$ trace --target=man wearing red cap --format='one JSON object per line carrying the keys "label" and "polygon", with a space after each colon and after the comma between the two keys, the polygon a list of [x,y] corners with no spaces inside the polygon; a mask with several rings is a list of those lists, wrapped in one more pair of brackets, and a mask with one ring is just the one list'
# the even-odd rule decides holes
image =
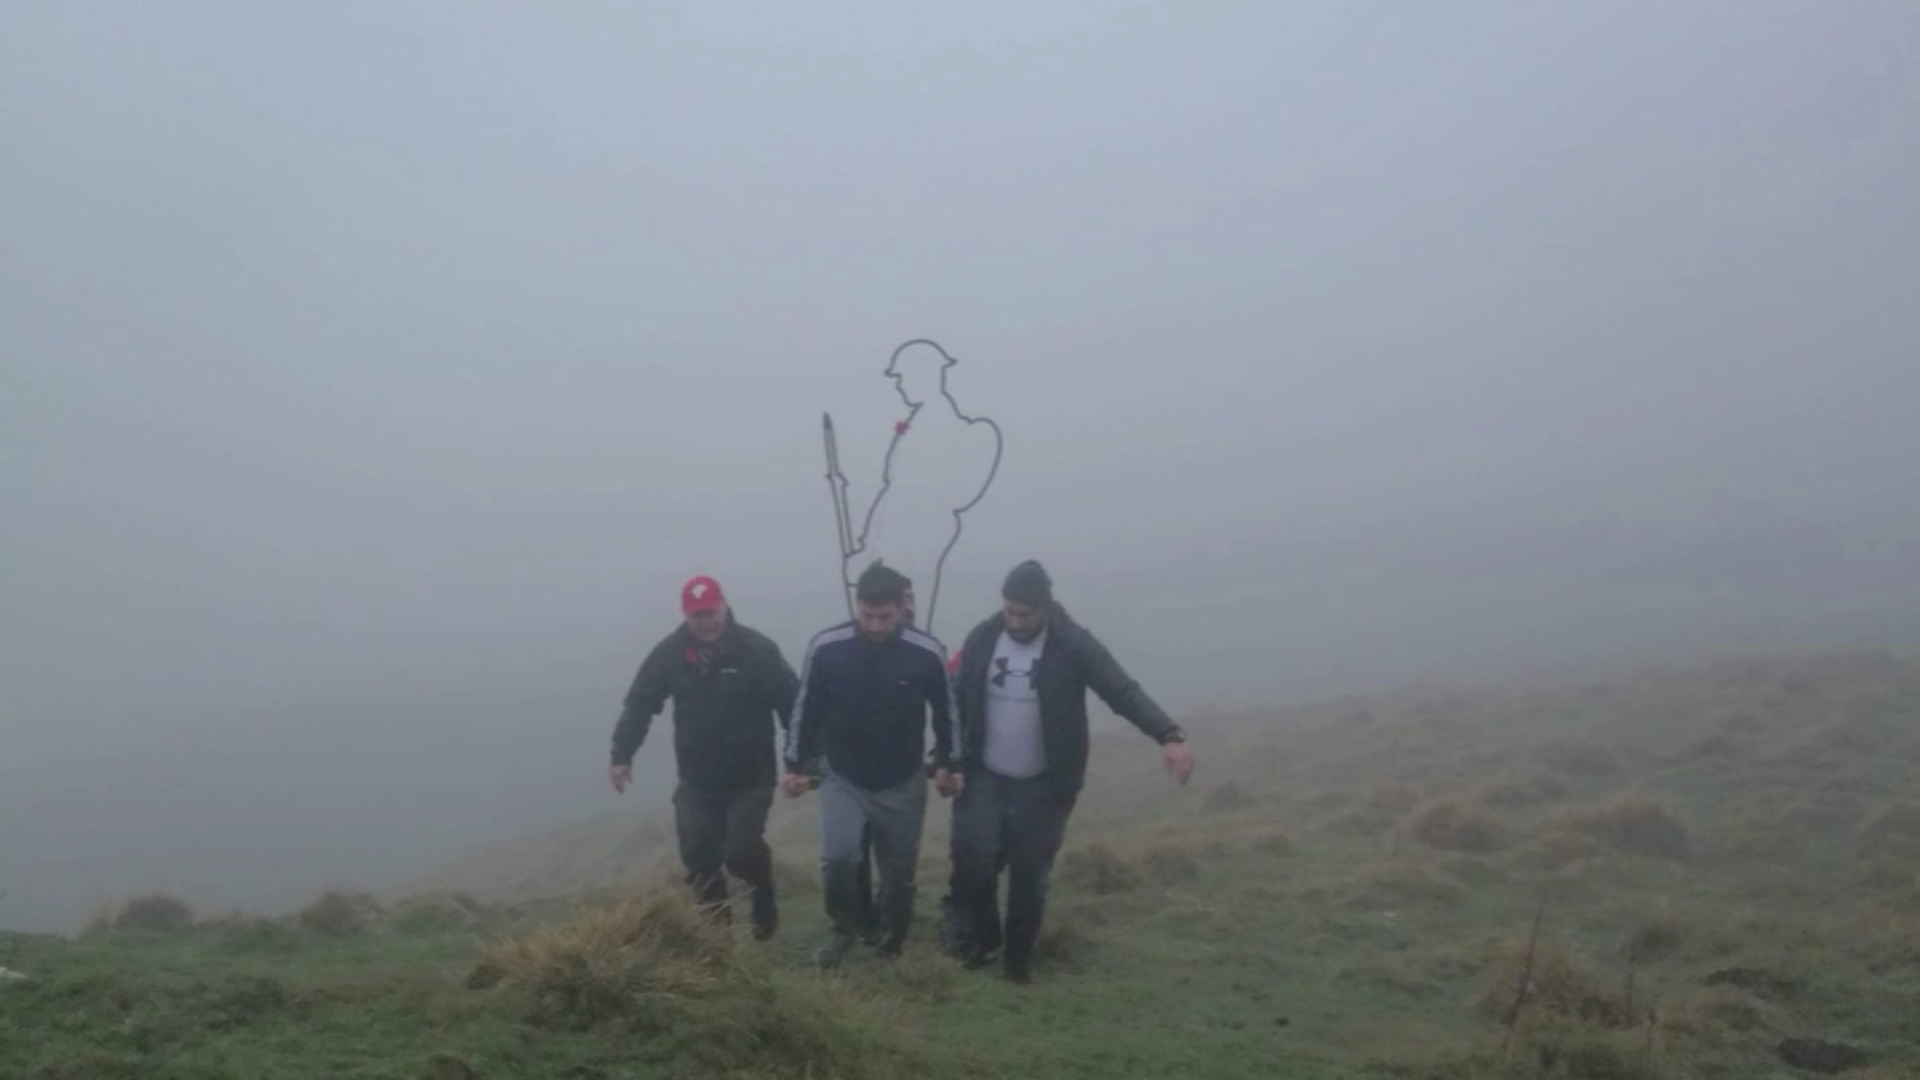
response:
{"label": "man wearing red cap", "polygon": [[678,776],[673,802],[681,858],[696,898],[724,921],[730,921],[726,870],[751,889],[754,937],[766,941],[778,925],[770,850],[763,836],[778,773],[774,723],[787,730],[800,680],[772,639],[737,622],[718,582],[704,575],[687,581],[681,593],[684,622],[649,651],[633,680],[612,737],[610,783],[620,793],[631,781],[631,761],[669,697],[674,700],[674,746]]}

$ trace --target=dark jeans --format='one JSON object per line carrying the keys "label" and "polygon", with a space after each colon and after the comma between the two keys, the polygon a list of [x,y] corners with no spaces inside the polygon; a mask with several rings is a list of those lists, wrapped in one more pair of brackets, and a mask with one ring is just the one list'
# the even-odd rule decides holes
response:
{"label": "dark jeans", "polygon": [[[1007,778],[980,767],[967,771],[965,791],[954,802],[952,848],[954,899],[966,925],[966,941],[976,955],[984,955],[1004,944],[1010,969],[1028,966],[1040,931],[1051,870],[1076,799],[1062,794],[1048,776],[1025,779]],[[1007,870],[1007,913],[1003,931],[999,909],[999,871]]]}
{"label": "dark jeans", "polygon": [[773,889],[771,851],[763,836],[774,792],[772,787],[740,789],[700,789],[682,783],[676,787],[673,800],[681,859],[687,871],[686,879],[701,904],[725,905],[729,890],[723,868],[759,894],[770,897]]}

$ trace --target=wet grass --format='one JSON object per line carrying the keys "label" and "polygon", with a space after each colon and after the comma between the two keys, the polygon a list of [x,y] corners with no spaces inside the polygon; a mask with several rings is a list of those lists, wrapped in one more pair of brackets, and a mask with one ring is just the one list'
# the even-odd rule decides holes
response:
{"label": "wet grass", "polygon": [[0,986],[0,1075],[45,1080],[74,1076],[416,1078],[830,1076],[1738,1077],[1791,1074],[1787,1061],[1845,1063],[1854,1077],[1920,1076],[1920,664],[1867,655],[1717,665],[1570,688],[1448,690],[1191,721],[1202,773],[1177,789],[1137,734],[1104,735],[1058,871],[1034,986],[1019,988],[938,957],[933,938],[948,804],[931,806],[919,924],[905,959],[890,964],[864,949],[831,976],[807,964],[823,930],[804,821],[776,823],[786,901],[782,933],[768,944],[692,921],[672,890],[508,907],[450,893],[384,902],[338,893],[289,918],[107,919],[86,937],[27,941],[11,964],[31,978]]}

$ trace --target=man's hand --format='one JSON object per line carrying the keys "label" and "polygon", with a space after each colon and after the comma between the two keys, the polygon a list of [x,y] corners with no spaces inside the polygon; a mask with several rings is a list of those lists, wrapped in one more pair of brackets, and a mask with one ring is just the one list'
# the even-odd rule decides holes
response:
{"label": "man's hand", "polygon": [[609,780],[616,793],[623,793],[625,788],[631,782],[631,764],[612,765],[609,770]]}
{"label": "man's hand", "polygon": [[809,786],[807,777],[801,773],[789,771],[783,775],[780,784],[781,790],[788,798],[797,798],[806,792]]}
{"label": "man's hand", "polygon": [[1167,743],[1163,747],[1163,758],[1167,771],[1175,775],[1181,785],[1186,785],[1194,767],[1194,759],[1190,747],[1184,742]]}
{"label": "man's hand", "polygon": [[936,770],[934,777],[934,784],[937,791],[944,797],[958,797],[964,790],[965,783],[963,774],[943,768]]}

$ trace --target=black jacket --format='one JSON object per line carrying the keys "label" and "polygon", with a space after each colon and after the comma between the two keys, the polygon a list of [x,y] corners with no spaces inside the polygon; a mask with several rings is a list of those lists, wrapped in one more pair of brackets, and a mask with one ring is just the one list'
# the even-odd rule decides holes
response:
{"label": "black jacket", "polygon": [[901,783],[924,768],[925,738],[930,709],[935,741],[933,761],[944,764],[957,743],[951,685],[946,672],[946,650],[936,638],[907,626],[881,644],[868,641],[850,621],[815,635],[802,662],[801,686],[784,754],[789,769],[799,771],[823,754],[831,770],[860,787],[874,791]]}
{"label": "black jacket", "polygon": [[[1091,689],[1110,709],[1161,744],[1183,738],[1178,725],[1144,691],[1092,632],[1077,623],[1056,603],[1049,612],[1046,639],[1033,676],[1039,700],[1043,738],[1049,766],[1046,775],[1065,795],[1077,795],[1083,784],[1088,761],[1090,737],[1086,692]],[[955,688],[964,743],[957,765],[963,772],[983,760],[986,733],[987,673],[1004,623],[998,614],[978,624],[964,640]]]}
{"label": "black jacket", "polygon": [[718,655],[711,663],[703,662],[697,643],[683,624],[659,642],[642,662],[625,699],[625,707],[612,735],[612,764],[628,764],[645,739],[653,719],[671,696],[674,702],[674,747],[680,780],[692,787],[717,790],[772,786],[777,780],[774,721],[784,730],[789,726],[799,680],[775,643],[758,632],[731,621],[721,640]]}

